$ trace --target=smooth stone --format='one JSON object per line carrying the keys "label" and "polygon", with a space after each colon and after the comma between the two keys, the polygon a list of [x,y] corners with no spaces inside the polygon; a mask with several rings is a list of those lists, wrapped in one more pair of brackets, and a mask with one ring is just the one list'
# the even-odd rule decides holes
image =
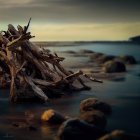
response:
{"label": "smooth stone", "polygon": [[103,67],[101,71],[107,73],[121,72],[125,72],[126,70],[125,64],[121,62],[117,61],[109,61],[105,63],[104,63]]}
{"label": "smooth stone", "polygon": [[87,122],[77,119],[72,119],[65,121],[60,127],[58,131],[58,134],[57,135],[59,140],[95,140],[101,136],[102,135],[104,135],[104,131],[103,131],[99,129],[93,125],[87,123]]}
{"label": "smooth stone", "polygon": [[91,55],[90,58],[91,61],[95,61],[97,58],[103,55],[102,53],[95,53]]}
{"label": "smooth stone", "polygon": [[66,119],[59,113],[52,109],[50,109],[46,111],[42,114],[41,119],[43,122],[47,122],[53,124],[59,124],[63,123]]}
{"label": "smooth stone", "polygon": [[99,99],[93,98],[89,98],[84,100],[80,103],[80,113],[86,112],[87,111],[91,111],[98,110],[102,112],[106,115],[110,115],[112,112],[111,106],[108,104],[104,102],[97,100]]}
{"label": "smooth stone", "polygon": [[106,62],[114,59],[115,57],[111,55],[101,55],[103,56],[99,56],[96,61],[98,64],[102,64]]}
{"label": "smooth stone", "polygon": [[81,50],[78,52],[82,54],[87,53],[94,53],[94,51],[90,50],[88,50],[84,49],[86,50]]}
{"label": "smooth stone", "polygon": [[87,111],[83,113],[80,113],[80,119],[85,121],[91,124],[93,124],[97,127],[101,129],[105,129],[107,122],[106,116],[104,115],[105,114],[100,111],[93,110],[91,111]]}
{"label": "smooth stone", "polygon": [[127,64],[136,64],[137,63],[134,57],[130,55],[121,55],[121,56],[114,59],[115,61],[119,61],[124,63]]}

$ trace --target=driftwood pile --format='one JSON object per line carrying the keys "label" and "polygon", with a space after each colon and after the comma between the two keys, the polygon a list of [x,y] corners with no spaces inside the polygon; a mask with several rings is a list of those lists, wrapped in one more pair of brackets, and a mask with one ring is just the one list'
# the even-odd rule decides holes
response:
{"label": "driftwood pile", "polygon": [[[10,84],[10,93],[9,98],[11,102],[15,102],[19,99],[23,100],[26,96],[27,99],[33,96],[43,101],[47,101],[49,97],[52,97],[56,95],[60,95],[65,92],[63,91],[68,91],[84,89],[90,89],[83,82],[79,75],[82,75],[91,80],[97,82],[101,82],[97,80],[92,78],[91,78],[86,75],[81,71],[75,72],[75,73],[65,70],[59,63],[65,59],[63,57],[59,57],[56,53],[51,53],[41,47],[39,47],[29,41],[29,39],[33,38],[35,36],[31,36],[31,33],[27,31],[29,27],[30,21],[29,21],[28,25],[23,27],[24,28],[19,25],[17,26],[17,30],[15,29],[13,25],[9,24],[8,26],[8,30],[6,31],[1,31],[0,34],[0,67],[2,75],[6,80],[2,82],[6,82]],[[75,81],[76,80],[82,85],[82,89],[75,86],[73,82]]]}

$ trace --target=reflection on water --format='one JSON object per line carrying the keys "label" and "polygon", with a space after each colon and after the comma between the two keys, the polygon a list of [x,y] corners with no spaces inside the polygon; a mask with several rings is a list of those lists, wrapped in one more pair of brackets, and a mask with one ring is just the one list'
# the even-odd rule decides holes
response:
{"label": "reflection on water", "polygon": [[53,131],[54,130],[49,127],[45,125],[43,125],[42,124],[41,129],[42,138],[47,139],[47,140],[52,139],[52,135],[54,137],[55,136]]}
{"label": "reflection on water", "polygon": [[[76,93],[64,96],[62,98],[52,99],[48,106],[48,104],[29,103],[12,105],[7,100],[9,91],[5,90],[0,90],[0,140],[5,138],[3,136],[10,134],[21,139],[22,140],[34,138],[34,140],[38,140],[53,139],[56,134],[57,127],[53,127],[46,125],[40,124],[42,125],[37,125],[38,130],[34,132],[27,130],[14,130],[11,125],[13,121],[23,117],[26,110],[31,110],[35,114],[38,119],[42,112],[47,109],[50,108],[54,109],[60,112],[65,115],[74,116],[79,116],[79,105],[81,101],[87,98],[91,97],[95,97],[107,102],[112,106],[113,110],[113,114],[109,117],[108,122],[107,129],[109,130],[118,129],[122,129],[126,131],[131,133],[140,134],[140,110],[139,112],[140,104],[140,77],[137,76],[140,71],[140,65],[127,66],[127,73],[121,77],[116,78],[111,80],[104,80],[104,83],[102,84],[88,82],[87,84],[93,88],[89,91],[83,91],[79,93]],[[139,51],[140,53],[140,47],[131,44],[112,44],[114,45],[108,44],[94,44],[90,45],[76,47],[61,47],[49,48],[55,51],[66,50],[73,50],[77,51],[81,49],[87,49],[91,50],[105,53],[118,55],[123,54],[130,54],[137,58],[137,60],[140,60]],[[66,62],[81,63],[88,63],[88,57],[80,57],[80,59],[76,57],[71,57],[69,56]],[[15,117],[19,115],[21,117]]]}

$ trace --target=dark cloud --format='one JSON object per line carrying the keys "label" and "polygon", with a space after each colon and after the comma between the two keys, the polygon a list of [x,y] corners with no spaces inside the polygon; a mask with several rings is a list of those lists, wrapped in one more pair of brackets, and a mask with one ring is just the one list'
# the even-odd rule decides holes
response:
{"label": "dark cloud", "polygon": [[140,14],[140,0],[27,0],[21,1],[13,0],[9,3],[8,1],[4,0],[0,0],[0,21],[3,22],[22,22],[28,19],[31,17],[33,18],[34,22],[51,22],[56,23],[54,22],[65,23],[98,23],[102,22],[106,23],[121,22],[139,22],[140,20],[139,16]]}

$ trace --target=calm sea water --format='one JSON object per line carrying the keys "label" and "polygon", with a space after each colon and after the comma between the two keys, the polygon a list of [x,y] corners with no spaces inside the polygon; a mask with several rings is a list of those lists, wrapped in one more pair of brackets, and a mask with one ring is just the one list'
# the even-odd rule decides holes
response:
{"label": "calm sea water", "polygon": [[[95,97],[108,103],[112,106],[113,113],[108,119],[107,130],[122,129],[129,133],[140,134],[140,106],[140,77],[136,75],[140,74],[140,64],[135,65],[127,67],[127,72],[123,76],[123,80],[119,81],[112,81],[104,80],[104,84],[90,83],[86,83],[92,87],[92,90],[88,91],[83,91],[79,93],[75,93],[70,95],[64,96],[62,98],[54,99],[51,102],[49,106],[35,103],[33,104],[29,103],[13,105],[9,104],[8,99],[8,91],[0,90],[0,124],[6,121],[6,117],[17,115],[22,116],[26,110],[31,110],[37,113],[39,113],[44,110],[50,108],[56,109],[58,111],[64,114],[64,115],[77,116],[79,115],[79,105],[82,100],[91,97]],[[105,44],[96,44],[95,43],[91,44],[78,46],[62,47],[46,47],[49,49],[63,55],[62,51],[71,50],[78,51],[82,49],[86,49],[113,55],[118,56],[122,54],[126,54],[133,55],[139,62],[140,58],[140,45],[132,44],[117,44],[113,43]],[[38,135],[34,137],[34,133],[19,132],[19,131],[12,133],[13,136],[24,133],[23,139],[31,139],[33,136],[35,140],[48,139],[54,135],[46,133],[50,129],[46,127],[41,127],[40,131],[35,133]],[[4,138],[7,133],[11,133],[11,130],[5,125],[0,125],[0,139]],[[83,61],[83,63],[88,62],[88,58],[83,58],[78,59],[69,56],[65,58],[67,63],[67,59],[72,62]],[[18,136],[20,139],[22,137]]]}
{"label": "calm sea water", "polygon": [[62,51],[70,50],[77,51],[77,52],[82,49],[92,50],[92,51],[105,53],[106,54],[111,54],[117,56],[125,54],[132,55],[138,60],[140,60],[140,44],[124,43],[100,43],[102,44],[97,43],[94,43],[90,44],[86,44],[79,46],[62,47],[46,47],[49,49],[53,51],[59,52]]}
{"label": "calm sea water", "polygon": [[[55,47],[53,48],[49,47],[50,50],[58,52],[62,51],[71,50],[78,52],[80,50],[85,49],[112,55],[117,56],[121,55],[126,54],[134,56],[138,63],[137,65],[127,66],[127,73],[123,76],[124,80],[120,81],[110,81],[104,80],[104,83],[100,85],[98,84],[90,85],[93,86],[92,91],[87,92],[87,91],[83,92],[82,93],[77,95],[72,95],[74,96],[72,100],[70,98],[69,112],[71,112],[73,107],[75,114],[76,114],[79,108],[79,105],[80,101],[86,98],[91,97],[96,97],[111,104],[113,109],[113,113],[111,117],[109,118],[108,123],[108,128],[109,130],[116,129],[121,129],[126,131],[130,133],[140,134],[140,109],[139,111],[140,105],[140,77],[136,76],[140,73],[140,44],[118,43],[104,43],[106,44],[92,43],[94,44],[90,44],[84,45],[71,47]],[[86,63],[86,59],[82,59],[78,60],[72,57],[70,57],[68,62],[70,62],[70,60],[78,61]],[[66,100],[67,104],[69,103]],[[59,103],[62,104],[64,103]]]}

